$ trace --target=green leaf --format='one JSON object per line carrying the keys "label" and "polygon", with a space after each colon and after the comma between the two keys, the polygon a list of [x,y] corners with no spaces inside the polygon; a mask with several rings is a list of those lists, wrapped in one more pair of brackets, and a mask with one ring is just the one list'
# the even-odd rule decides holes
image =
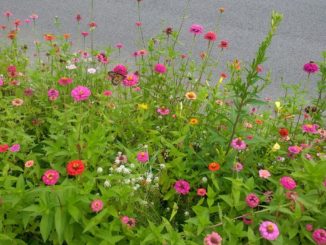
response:
{"label": "green leaf", "polygon": [[62,207],[57,207],[55,210],[55,227],[58,237],[59,242],[62,243],[63,241],[63,237],[65,226],[65,215],[66,215],[63,210]]}
{"label": "green leaf", "polygon": [[40,230],[42,237],[43,241],[46,242],[50,234],[53,227],[53,214],[50,213],[49,215],[43,215],[40,224]]}

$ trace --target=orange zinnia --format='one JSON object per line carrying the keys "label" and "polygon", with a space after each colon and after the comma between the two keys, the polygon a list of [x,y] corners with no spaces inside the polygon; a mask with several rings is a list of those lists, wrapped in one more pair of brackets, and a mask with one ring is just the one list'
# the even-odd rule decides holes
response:
{"label": "orange zinnia", "polygon": [[52,34],[45,34],[44,37],[45,40],[48,41],[53,41],[57,38]]}
{"label": "orange zinnia", "polygon": [[260,124],[259,125],[263,124],[263,121],[259,119],[257,119],[255,120],[256,124]]}
{"label": "orange zinnia", "polygon": [[220,164],[216,162],[213,162],[209,164],[208,167],[210,171],[216,171],[220,169]]}
{"label": "orange zinnia", "polygon": [[67,40],[68,39],[69,39],[71,35],[69,33],[65,33],[64,35],[63,33],[63,38]]}

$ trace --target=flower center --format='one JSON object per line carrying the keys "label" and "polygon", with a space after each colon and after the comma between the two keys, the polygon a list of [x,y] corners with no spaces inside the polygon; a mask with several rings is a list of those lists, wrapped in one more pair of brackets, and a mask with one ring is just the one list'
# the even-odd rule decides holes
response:
{"label": "flower center", "polygon": [[127,76],[127,80],[130,81],[134,80],[132,79],[134,78],[130,75],[131,76]]}
{"label": "flower center", "polygon": [[53,174],[49,173],[47,176],[48,179],[51,180],[53,179]]}
{"label": "flower center", "polygon": [[78,163],[74,163],[72,167],[74,168],[72,169],[76,169],[75,170],[79,168],[79,164]]}
{"label": "flower center", "polygon": [[270,234],[271,233],[274,231],[274,226],[272,224],[268,224],[270,225],[267,225],[267,230]]}

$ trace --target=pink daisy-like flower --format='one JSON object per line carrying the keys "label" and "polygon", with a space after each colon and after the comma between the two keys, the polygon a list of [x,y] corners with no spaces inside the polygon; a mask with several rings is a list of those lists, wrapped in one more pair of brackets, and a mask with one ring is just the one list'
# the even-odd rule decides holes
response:
{"label": "pink daisy-like flower", "polygon": [[63,77],[59,79],[58,82],[60,85],[65,86],[72,83],[74,81],[70,78],[66,77]]}
{"label": "pink daisy-like flower", "polygon": [[137,155],[137,160],[142,163],[144,163],[148,162],[149,158],[149,154],[146,152],[139,152]]}
{"label": "pink daisy-like flower", "polygon": [[51,169],[52,170],[47,170],[42,177],[43,182],[47,185],[55,185],[57,182],[59,178],[59,172],[55,170]]}
{"label": "pink daisy-like flower", "polygon": [[209,31],[211,32],[207,32],[204,36],[204,40],[205,39],[211,42],[212,40],[212,42],[216,40],[217,38],[217,36],[215,32]]}
{"label": "pink daisy-like flower", "polygon": [[245,200],[246,202],[249,207],[254,208],[258,206],[260,202],[260,201],[257,195],[253,193],[251,193],[247,195]]}
{"label": "pink daisy-like flower", "polygon": [[87,100],[90,95],[91,95],[91,91],[86,87],[82,86],[78,86],[71,91],[71,95],[77,103],[79,101]]}
{"label": "pink daisy-like flower", "polygon": [[113,69],[113,71],[119,74],[124,75],[124,76],[128,74],[127,68],[122,64],[120,64],[116,65]]}
{"label": "pink daisy-like flower", "polygon": [[55,89],[49,89],[48,92],[48,96],[49,100],[53,101],[57,99],[59,96],[59,91]]}
{"label": "pink daisy-like flower", "polygon": [[261,169],[260,171],[259,169],[259,174],[260,178],[268,179],[271,175],[269,171],[267,170],[265,170]]}
{"label": "pink daisy-like flower", "polygon": [[233,166],[233,170],[237,172],[241,172],[243,169],[243,164],[239,162],[236,162]]}
{"label": "pink daisy-like flower", "polygon": [[239,150],[239,151],[242,150],[246,149],[246,143],[240,138],[236,138],[232,140],[231,145],[234,149]]}
{"label": "pink daisy-like flower", "polygon": [[294,145],[296,146],[292,146],[288,147],[288,151],[293,154],[299,154],[302,150],[302,148],[298,146]]}
{"label": "pink daisy-like flower", "polygon": [[176,182],[174,186],[174,188],[179,194],[184,195],[188,194],[190,190],[190,184],[186,181],[182,179],[177,181]]}
{"label": "pink daisy-like flower", "polygon": [[326,245],[326,230],[324,229],[318,229],[314,231],[312,235],[313,240],[315,241],[317,245]]}
{"label": "pink daisy-like flower", "polygon": [[30,160],[26,161],[24,165],[25,165],[26,168],[29,168],[33,166],[34,165],[34,161],[33,160]]}
{"label": "pink daisy-like flower", "polygon": [[164,64],[161,64],[159,63],[155,65],[154,69],[156,73],[164,74],[166,72],[166,68]]}
{"label": "pink daisy-like flower", "polygon": [[280,180],[280,184],[286,189],[288,190],[292,190],[296,188],[296,183],[291,177],[287,176],[283,176]]}
{"label": "pink daisy-like flower", "polygon": [[18,152],[20,149],[20,145],[19,144],[15,144],[13,145],[8,149],[12,152]]}
{"label": "pink daisy-like flower", "polygon": [[207,192],[205,188],[198,188],[197,191],[197,195],[203,197],[205,196]]}
{"label": "pink daisy-like flower", "polygon": [[91,202],[91,207],[92,211],[97,213],[101,211],[102,210],[104,205],[102,200],[98,199],[94,200]]}
{"label": "pink daisy-like flower", "polygon": [[306,63],[303,67],[303,70],[309,74],[310,75],[311,73],[315,73],[319,71],[319,68],[317,64],[312,61],[308,62],[310,63]]}
{"label": "pink daisy-like flower", "polygon": [[105,90],[103,93],[104,96],[108,96],[107,97],[112,95],[112,91],[108,90]]}
{"label": "pink daisy-like flower", "polygon": [[131,87],[137,85],[138,83],[138,79],[139,79],[137,75],[133,74],[128,74],[124,80],[123,81],[123,85],[127,87]]}
{"label": "pink daisy-like flower", "polygon": [[135,227],[136,223],[136,220],[133,218],[131,218],[127,216],[123,216],[122,218],[121,216],[121,222],[126,225],[130,228]]}
{"label": "pink daisy-like flower", "polygon": [[195,35],[202,34],[203,32],[203,26],[197,24],[193,24],[190,28],[189,31]]}
{"label": "pink daisy-like flower", "polygon": [[306,124],[302,126],[302,128],[303,132],[307,133],[316,134],[318,133],[318,128],[320,127],[316,124]]}
{"label": "pink daisy-like flower", "polygon": [[218,233],[214,232],[213,232],[210,234],[206,235],[205,239],[204,237],[204,245],[221,245],[222,243],[222,238]]}
{"label": "pink daisy-like flower", "polygon": [[279,234],[279,230],[276,224],[272,222],[268,221],[263,221],[265,222],[262,222],[259,228],[260,233],[263,238],[269,240],[276,240],[278,238]]}
{"label": "pink daisy-like flower", "polygon": [[167,108],[165,107],[161,107],[157,109],[157,112],[161,115],[168,115],[170,112],[171,111]]}
{"label": "pink daisy-like flower", "polygon": [[18,107],[18,106],[22,106],[24,102],[22,99],[17,98],[13,100],[12,101],[12,105]]}

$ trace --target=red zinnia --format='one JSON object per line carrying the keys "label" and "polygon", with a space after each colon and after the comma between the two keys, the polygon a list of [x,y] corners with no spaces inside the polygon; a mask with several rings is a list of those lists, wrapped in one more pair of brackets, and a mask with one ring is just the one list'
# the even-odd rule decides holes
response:
{"label": "red zinnia", "polygon": [[68,175],[70,175],[74,176],[82,174],[85,168],[83,162],[80,160],[73,160],[68,163],[66,168]]}
{"label": "red zinnia", "polygon": [[4,145],[0,145],[0,153],[6,152],[9,148],[10,147],[6,144],[2,144]]}
{"label": "red zinnia", "polygon": [[215,32],[209,31],[211,32],[207,32],[204,37],[205,39],[211,41],[215,41],[217,38],[217,36]]}
{"label": "red zinnia", "polygon": [[287,129],[285,128],[280,128],[279,131],[280,136],[284,137],[288,136],[289,133]]}

